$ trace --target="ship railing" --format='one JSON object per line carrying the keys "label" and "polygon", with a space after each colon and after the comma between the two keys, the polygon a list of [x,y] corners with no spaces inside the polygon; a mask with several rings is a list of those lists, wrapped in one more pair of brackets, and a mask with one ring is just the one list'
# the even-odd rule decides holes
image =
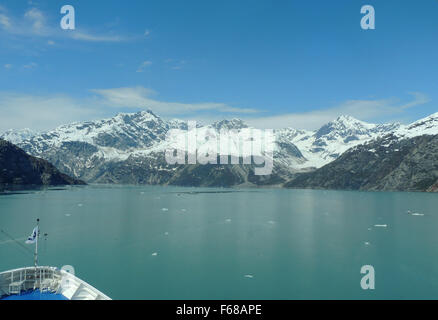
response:
{"label": "ship railing", "polygon": [[0,274],[0,297],[7,295],[18,295],[24,292],[38,289],[42,292],[49,292],[61,294],[70,300],[111,300],[110,298],[84,281],[65,271],[54,267],[28,267],[7,271]]}
{"label": "ship railing", "polygon": [[39,289],[41,292],[47,291],[54,292],[58,290],[62,276],[59,270],[53,267],[30,267],[26,268],[21,268],[0,273],[0,296],[20,294],[27,291]]}
{"label": "ship railing", "polygon": [[12,270],[0,273],[0,297],[12,295],[18,295],[25,292],[39,289],[42,292],[47,292],[58,293],[70,300],[112,300],[110,298],[84,281],[65,271],[54,267],[30,267]]}

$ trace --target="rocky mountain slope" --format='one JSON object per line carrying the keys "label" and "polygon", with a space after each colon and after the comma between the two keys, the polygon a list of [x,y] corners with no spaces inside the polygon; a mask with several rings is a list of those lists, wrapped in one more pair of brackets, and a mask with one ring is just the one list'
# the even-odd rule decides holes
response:
{"label": "rocky mountain slope", "polygon": [[[175,143],[169,141],[168,136],[173,130],[188,130],[187,122],[176,120],[164,120],[150,111],[145,111],[131,114],[119,114],[113,118],[65,125],[48,132],[25,137],[17,144],[31,155],[43,158],[54,164],[60,171],[88,182],[105,183],[158,184],[168,184],[202,186],[267,185],[279,185],[290,180],[301,172],[313,171],[337,159],[345,152],[351,148],[382,137],[392,133],[396,141],[426,134],[431,134],[438,128],[437,117],[433,115],[407,126],[396,124],[370,124],[348,116],[342,116],[314,131],[298,130],[291,128],[275,130],[274,163],[272,174],[268,176],[254,176],[255,166],[242,164],[234,165],[169,165],[165,160],[164,153],[169,147],[180,149],[181,141]],[[198,150],[216,147],[216,140],[210,138],[219,136],[221,130],[242,133],[249,128],[241,119],[219,121],[210,125],[197,125],[196,130],[199,135],[197,140]],[[5,137],[11,139],[23,136],[10,130]],[[235,139],[231,143],[237,148],[239,141]]]}
{"label": "rocky mountain slope", "polygon": [[334,189],[351,190],[431,191],[437,191],[438,181],[438,135],[424,135],[400,140],[396,135],[392,134],[350,149],[333,162],[313,172],[300,174],[292,180],[285,184],[285,187],[294,188]]}
{"label": "rocky mountain slope", "polygon": [[0,188],[3,189],[15,186],[42,185],[60,185],[83,184],[83,182],[68,176],[59,172],[55,167],[45,160],[33,157],[27,154],[21,149],[11,143],[4,140],[0,139]]}
{"label": "rocky mountain slope", "polygon": [[[193,180],[193,185],[224,185],[220,178],[224,174],[225,185],[250,184],[260,181],[275,181],[279,183],[287,181],[294,171],[294,165],[300,164],[306,161],[298,149],[284,136],[279,136],[275,145],[274,156],[277,160],[271,177],[257,178],[248,178],[254,173],[254,165],[232,165],[232,170],[226,166],[215,165],[207,166],[209,170],[199,165],[176,166],[167,164],[164,157],[165,150],[169,148],[169,142],[166,138],[169,130],[188,130],[187,122],[177,120],[165,121],[150,111],[131,114],[120,114],[110,119],[65,125],[49,132],[37,135],[23,141],[19,145],[28,153],[48,160],[64,173],[89,182],[103,183],[164,184],[189,184],[190,177],[194,175],[193,170],[202,175]],[[203,138],[213,135],[219,136],[220,129],[240,132],[248,127],[242,120],[235,119],[220,121],[208,126],[197,126],[198,136],[197,142],[198,148],[207,148],[216,141]],[[211,182],[211,175],[217,175],[216,182]],[[227,174],[232,178],[226,178]]]}
{"label": "rocky mountain slope", "polygon": [[371,140],[364,144],[351,148],[334,161],[313,172],[299,174],[286,184],[285,187],[296,188],[312,188],[358,190],[392,190],[415,191],[437,191],[438,183],[438,112],[407,126],[400,126],[390,134]]}
{"label": "rocky mountain slope", "polygon": [[335,120],[324,125],[318,130],[313,132],[303,131],[296,131],[295,135],[290,140],[297,146],[307,160],[301,167],[309,167],[318,168],[335,160],[343,153],[347,150],[352,147],[402,128],[403,126],[398,123],[382,124],[372,124],[361,121],[349,116],[340,116]]}

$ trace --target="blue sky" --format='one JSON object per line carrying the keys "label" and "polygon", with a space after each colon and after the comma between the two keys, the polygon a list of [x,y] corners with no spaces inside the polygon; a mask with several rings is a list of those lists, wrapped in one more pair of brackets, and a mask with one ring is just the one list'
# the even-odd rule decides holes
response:
{"label": "blue sky", "polygon": [[[150,108],[159,115],[207,121],[239,116],[255,126],[275,128],[289,126],[300,128],[314,129],[342,114],[348,114],[365,121],[376,122],[398,121],[411,122],[437,111],[438,89],[438,1],[389,0],[277,1],[220,0],[153,1],[137,0],[124,1],[54,0],[37,1],[5,0],[0,5],[0,132],[10,128],[29,127],[36,130],[46,130],[64,123],[112,116],[119,112],[131,112]],[[62,30],[59,25],[61,19],[60,8],[66,4],[74,5],[76,15],[76,30]],[[366,4],[373,5],[376,12],[376,30],[362,30],[360,8]]]}

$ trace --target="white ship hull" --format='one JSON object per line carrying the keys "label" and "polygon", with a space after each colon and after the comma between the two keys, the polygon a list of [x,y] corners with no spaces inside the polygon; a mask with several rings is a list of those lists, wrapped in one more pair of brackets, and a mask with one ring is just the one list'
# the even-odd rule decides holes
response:
{"label": "white ship hull", "polygon": [[84,281],[69,273],[54,267],[28,267],[8,271],[0,273],[0,300],[111,300],[110,298]]}

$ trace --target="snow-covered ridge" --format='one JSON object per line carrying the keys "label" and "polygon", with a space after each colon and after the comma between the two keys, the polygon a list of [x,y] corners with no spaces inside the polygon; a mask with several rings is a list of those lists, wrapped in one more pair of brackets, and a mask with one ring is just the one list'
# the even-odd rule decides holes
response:
{"label": "snow-covered ridge", "polygon": [[38,134],[37,133],[27,128],[18,130],[11,129],[0,135],[0,139],[1,138],[10,142],[14,144],[18,144],[24,141],[29,139],[34,136]]}
{"label": "snow-covered ridge", "polygon": [[[93,168],[97,162],[124,161],[131,157],[152,157],[170,147],[175,147],[166,139],[171,129],[188,130],[187,122],[178,119],[170,120],[165,120],[156,115],[151,110],[135,113],[121,113],[114,117],[100,120],[67,124],[42,134],[36,134],[27,129],[18,131],[10,130],[0,137],[18,145],[33,155],[45,158],[50,154],[51,160],[56,159],[56,153],[68,150],[77,160],[78,164],[73,164],[85,168]],[[276,142],[274,153],[274,163],[281,164],[292,170],[302,170],[308,168],[318,168],[334,160],[347,150],[355,146],[392,133],[401,139],[426,134],[438,134],[438,112],[406,126],[398,123],[380,124],[365,123],[350,116],[341,116],[315,131],[299,130],[291,128],[274,130]],[[241,119],[232,119],[219,121],[207,126],[198,125],[197,129],[199,133],[198,146],[205,148],[211,143],[215,144],[214,140],[208,141],[205,136],[217,134],[221,129],[241,131],[249,126]]]}
{"label": "snow-covered ridge", "polygon": [[398,137],[401,138],[411,138],[416,136],[427,135],[438,135],[438,112],[427,117],[414,122],[406,127],[401,127],[393,133]]}
{"label": "snow-covered ridge", "polygon": [[180,121],[175,120],[170,122],[166,122],[157,116],[151,111],[146,111],[135,113],[121,113],[112,118],[85,122],[80,122],[64,125],[42,134],[34,136],[29,139],[23,141],[18,144],[27,150],[31,150],[31,153],[42,154],[49,149],[61,148],[65,143],[72,142],[76,142],[85,143],[96,147],[97,149],[95,156],[109,160],[125,160],[133,153],[138,150],[150,150],[165,139],[167,131],[171,128],[182,128],[184,124]]}
{"label": "snow-covered ridge", "polygon": [[361,121],[349,116],[340,116],[335,120],[323,126],[319,130],[312,132],[304,132],[295,136],[292,140],[308,161],[304,163],[301,167],[314,167],[318,168],[329,163],[337,158],[343,153],[350,148],[391,132],[402,127],[399,123],[381,124],[372,124]]}

